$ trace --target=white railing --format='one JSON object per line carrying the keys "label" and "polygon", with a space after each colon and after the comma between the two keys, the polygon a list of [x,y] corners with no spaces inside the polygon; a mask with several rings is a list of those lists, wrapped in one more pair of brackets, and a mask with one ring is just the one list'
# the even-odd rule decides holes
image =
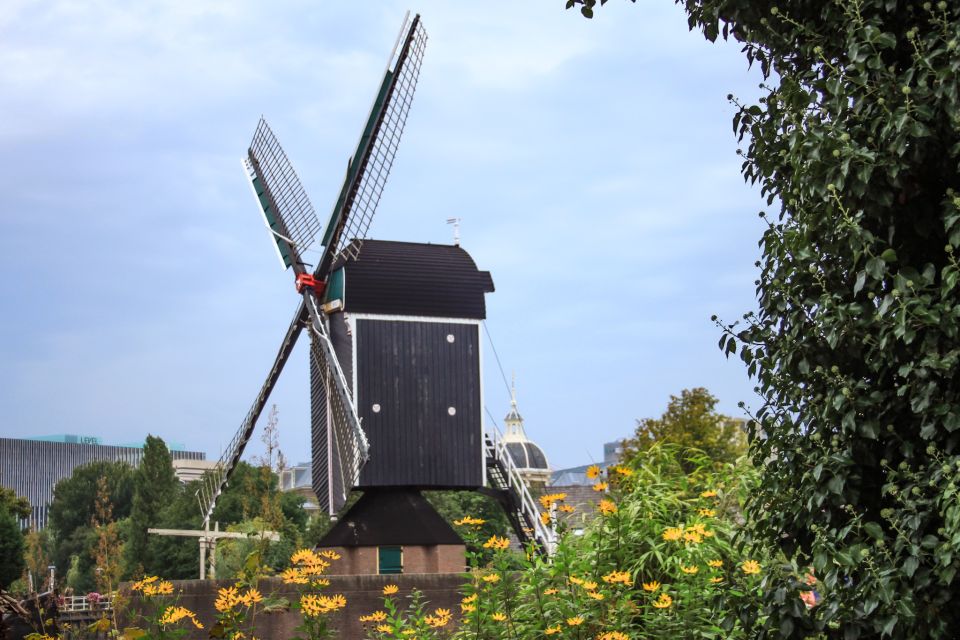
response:
{"label": "white railing", "polygon": [[99,598],[91,598],[88,596],[61,596],[58,607],[59,613],[74,613],[112,610],[113,597],[109,595],[100,595]]}
{"label": "white railing", "polygon": [[506,489],[512,492],[519,502],[520,509],[525,519],[531,526],[533,530],[533,537],[541,544],[548,555],[552,555],[556,548],[558,537],[554,528],[543,523],[540,517],[540,509],[538,503],[531,494],[528,486],[510,454],[499,430],[494,426],[492,431],[488,429],[485,445],[487,456],[497,460],[505,472],[507,485]]}

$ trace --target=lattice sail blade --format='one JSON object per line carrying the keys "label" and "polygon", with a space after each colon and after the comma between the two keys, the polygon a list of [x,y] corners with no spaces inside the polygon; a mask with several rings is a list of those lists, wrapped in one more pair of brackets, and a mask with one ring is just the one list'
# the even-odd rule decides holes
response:
{"label": "lattice sail blade", "polygon": [[[308,298],[308,308],[310,312],[311,350],[312,436],[314,454],[314,488],[321,505],[331,513],[335,513],[345,502],[349,491],[358,484],[361,470],[368,457],[369,447],[353,402],[351,393],[321,315],[313,298]],[[323,409],[318,406],[322,401]]]}
{"label": "lattice sail blade", "polygon": [[292,351],[308,317],[305,303],[301,302],[287,330],[272,366],[264,383],[239,428],[221,455],[216,467],[204,475],[196,494],[204,520],[204,524],[208,523],[219,497],[226,486],[233,471],[238,463],[253,432],[257,421],[268,401],[271,393]]}
{"label": "lattice sail blade", "polygon": [[344,475],[335,432],[328,407],[330,377],[327,369],[315,354],[321,347],[313,343],[318,339],[311,333],[310,377],[311,391],[312,487],[317,498],[319,508],[331,516],[337,514],[345,503],[350,487],[344,487],[343,480]]}
{"label": "lattice sail blade", "polygon": [[391,170],[413,99],[428,36],[417,14],[412,20],[406,19],[400,37],[388,63],[388,67],[354,155],[348,165],[347,175],[323,238],[324,253],[315,275],[324,276],[335,258],[343,252],[355,259],[361,243],[365,239]]}
{"label": "lattice sail blade", "polygon": [[303,255],[320,233],[322,226],[314,208],[288,158],[265,120],[261,118],[256,129],[244,163],[244,167],[264,220],[275,242],[280,259],[286,267],[293,267],[298,271],[303,271]]}

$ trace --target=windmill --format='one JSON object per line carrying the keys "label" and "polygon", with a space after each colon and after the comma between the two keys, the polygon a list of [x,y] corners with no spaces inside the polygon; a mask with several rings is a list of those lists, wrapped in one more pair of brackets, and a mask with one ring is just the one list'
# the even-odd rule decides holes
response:
{"label": "windmill", "polygon": [[[553,532],[540,523],[536,506],[499,439],[483,434],[480,374],[480,323],[485,316],[484,294],[494,290],[490,273],[479,271],[468,254],[458,246],[365,240],[392,165],[414,95],[427,38],[419,17],[407,14],[328,222],[322,233],[320,221],[288,158],[264,118],[260,120],[242,165],[281,263],[292,272],[300,300],[265,382],[213,473],[206,476],[197,493],[207,531],[214,508],[302,331],[309,333],[313,487],[322,508],[332,515],[342,509],[351,490],[362,489],[365,497],[397,491],[416,503],[419,489],[482,489],[489,483],[506,508],[519,535],[552,546]],[[306,264],[304,255],[318,241],[321,247],[316,265]]]}

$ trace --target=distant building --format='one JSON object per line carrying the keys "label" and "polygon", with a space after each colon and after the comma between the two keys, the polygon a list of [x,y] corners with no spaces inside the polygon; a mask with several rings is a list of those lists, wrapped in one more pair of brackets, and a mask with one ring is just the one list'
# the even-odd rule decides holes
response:
{"label": "distant building", "polygon": [[[39,529],[44,528],[47,523],[49,507],[56,483],[71,476],[75,468],[94,461],[121,461],[136,467],[142,458],[142,446],[134,447],[104,445],[100,438],[90,436],[68,435],[57,435],[23,439],[0,438],[0,485],[13,490],[20,496],[26,497],[32,506],[32,515],[21,524]],[[170,450],[173,460],[205,460],[205,452],[180,450]]]}
{"label": "distant building", "polygon": [[586,477],[587,469],[594,464],[602,469],[618,464],[622,456],[624,439],[603,443],[604,458],[602,462],[593,463],[557,470],[552,473],[549,484],[553,486],[592,485],[595,481]]}
{"label": "distant building", "polygon": [[191,482],[200,480],[204,474],[212,470],[217,467],[218,462],[204,459],[177,458],[172,450],[170,455],[174,455],[172,462],[173,467],[176,477],[181,483],[188,484]]}
{"label": "distant building", "polygon": [[543,488],[550,481],[551,473],[548,461],[543,451],[538,445],[528,438],[524,430],[523,419],[518,411],[515,382],[511,387],[511,409],[504,419],[505,432],[502,439],[520,474],[535,493]]}
{"label": "distant building", "polygon": [[288,492],[294,492],[304,497],[305,501],[303,507],[309,514],[318,513],[320,509],[318,499],[312,488],[312,462],[302,462],[286,468],[279,475],[279,486],[281,491]]}

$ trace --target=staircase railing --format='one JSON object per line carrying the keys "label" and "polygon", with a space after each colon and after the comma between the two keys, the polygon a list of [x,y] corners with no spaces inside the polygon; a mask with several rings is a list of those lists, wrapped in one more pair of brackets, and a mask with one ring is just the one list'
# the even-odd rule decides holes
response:
{"label": "staircase railing", "polygon": [[[527,484],[510,454],[499,430],[494,427],[492,431],[488,430],[485,435],[485,456],[488,461],[488,467],[491,462],[497,466],[499,473],[487,473],[495,488],[508,492],[511,495],[521,520],[530,532],[517,532],[519,537],[535,540],[548,555],[552,555],[556,547],[558,537],[554,528],[541,520],[539,504],[533,497]],[[488,468],[488,472],[495,471]]]}

